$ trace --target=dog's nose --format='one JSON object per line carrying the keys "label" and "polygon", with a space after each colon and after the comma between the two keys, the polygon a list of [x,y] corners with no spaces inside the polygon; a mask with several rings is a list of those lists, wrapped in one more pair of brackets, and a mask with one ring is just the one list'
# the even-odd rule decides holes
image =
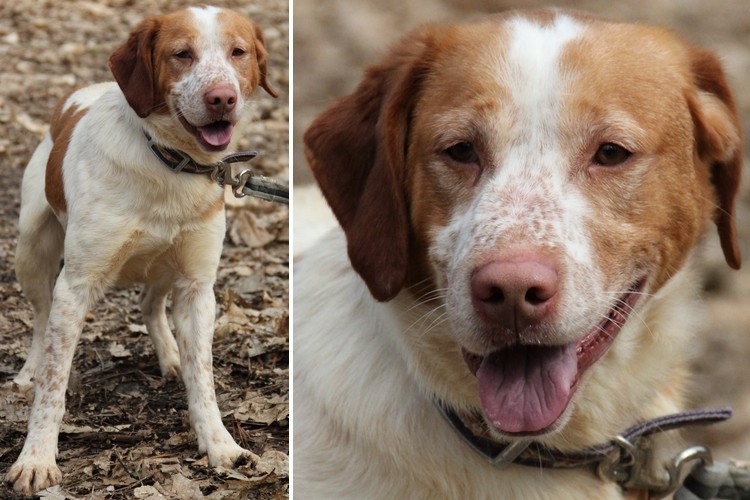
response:
{"label": "dog's nose", "polygon": [[207,109],[219,115],[223,115],[233,110],[237,101],[237,95],[233,88],[225,85],[217,85],[207,90],[204,95],[204,101]]}
{"label": "dog's nose", "polygon": [[541,259],[520,257],[506,260],[493,260],[479,267],[473,274],[470,282],[473,305],[485,319],[517,334],[521,334],[525,328],[538,324],[550,314],[557,300],[559,287],[558,270],[554,265]]}

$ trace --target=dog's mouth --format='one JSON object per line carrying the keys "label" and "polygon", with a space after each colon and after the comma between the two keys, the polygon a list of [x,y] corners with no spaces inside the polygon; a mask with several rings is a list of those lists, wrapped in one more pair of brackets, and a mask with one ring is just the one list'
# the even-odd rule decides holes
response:
{"label": "dog's mouth", "polygon": [[182,125],[190,134],[194,136],[200,145],[207,151],[224,151],[229,145],[232,138],[234,127],[234,123],[227,120],[220,120],[200,126],[192,125],[180,114],[179,118]]}
{"label": "dog's mouth", "polygon": [[569,404],[582,374],[605,354],[614,341],[641,296],[645,281],[645,277],[632,286],[629,291],[616,301],[606,318],[580,340],[564,345],[512,345],[482,356],[463,351],[465,362],[478,381],[480,400],[485,417],[489,424],[502,434],[520,436],[543,434],[555,430],[559,421]]}

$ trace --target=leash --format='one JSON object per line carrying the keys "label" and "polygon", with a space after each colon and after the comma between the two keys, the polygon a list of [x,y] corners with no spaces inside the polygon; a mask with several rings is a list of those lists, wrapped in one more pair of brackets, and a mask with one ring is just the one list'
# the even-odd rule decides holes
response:
{"label": "leash", "polygon": [[481,415],[475,412],[459,412],[440,402],[435,404],[446,420],[469,446],[482,455],[494,466],[503,469],[512,464],[555,469],[586,468],[603,480],[615,482],[625,490],[648,492],[649,498],[661,498],[675,492],[675,500],[700,500],[718,498],[750,500],[750,468],[735,464],[730,465],[714,463],[709,449],[702,446],[693,446],[681,451],[656,474],[650,467],[653,450],[649,436],[689,425],[706,425],[725,421],[731,417],[732,411],[728,408],[692,410],[664,416],[638,423],[626,429],[610,441],[573,452],[565,452],[544,446],[531,440],[521,440],[510,443],[498,442],[491,434]]}
{"label": "leash", "polygon": [[260,175],[254,174],[251,169],[243,169],[237,176],[226,178],[231,175],[231,164],[249,162],[258,154],[254,151],[247,151],[230,154],[214,164],[206,165],[198,163],[188,155],[180,151],[164,147],[156,143],[144,129],[144,135],[147,140],[147,144],[152,153],[166,166],[176,173],[182,172],[201,175],[207,175],[222,187],[227,184],[231,186],[235,197],[251,196],[283,204],[289,204],[289,190],[287,186]]}

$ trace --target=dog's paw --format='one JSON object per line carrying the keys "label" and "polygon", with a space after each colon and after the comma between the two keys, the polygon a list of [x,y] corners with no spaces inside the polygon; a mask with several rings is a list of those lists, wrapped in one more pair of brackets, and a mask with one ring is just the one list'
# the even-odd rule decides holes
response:
{"label": "dog's paw", "polygon": [[19,373],[13,380],[13,384],[15,384],[15,389],[19,392],[29,392],[33,389],[34,385],[33,380],[33,373],[22,369]]}
{"label": "dog's paw", "polygon": [[212,446],[208,451],[208,461],[210,466],[217,467],[234,468],[252,461],[255,455],[233,442],[224,444]]}
{"label": "dog's paw", "polygon": [[54,458],[48,459],[33,457],[33,459],[25,458],[22,455],[10,469],[5,480],[12,485],[14,490],[26,495],[30,495],[35,492],[60,483],[62,479],[62,474],[55,462]]}
{"label": "dog's paw", "polygon": [[172,381],[173,380],[181,380],[181,367],[178,358],[176,362],[160,363],[160,368],[162,375],[163,379]]}

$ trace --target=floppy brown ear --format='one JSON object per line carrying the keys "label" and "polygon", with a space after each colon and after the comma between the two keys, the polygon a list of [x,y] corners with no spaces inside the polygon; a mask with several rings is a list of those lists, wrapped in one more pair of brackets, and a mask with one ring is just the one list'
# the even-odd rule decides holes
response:
{"label": "floppy brown ear", "polygon": [[742,132],[737,109],[719,60],[710,52],[695,48],[691,55],[691,68],[697,91],[689,100],[690,109],[695,125],[696,142],[699,156],[710,167],[711,179],[716,194],[717,208],[714,219],[717,226],[724,255],[729,266],[739,270],[741,263],[741,258],[737,235],[735,219],[735,203],[739,188],[743,158]]}
{"label": "floppy brown ear", "polygon": [[268,56],[265,47],[265,42],[263,33],[260,27],[256,25],[254,26],[255,36],[255,49],[258,65],[260,78],[259,85],[270,95],[275,98],[278,97],[278,93],[270,84],[267,79],[267,70]]}
{"label": "floppy brown ear", "polygon": [[428,70],[428,30],[424,29],[409,37],[387,56],[384,63],[369,68],[354,93],[341,99],[314,121],[304,135],[305,153],[317,182],[347,236],[349,257],[353,267],[363,278],[373,296],[380,301],[392,300],[404,285],[408,265],[409,226],[405,193],[405,179],[408,121],[421,80]]}
{"label": "floppy brown ear", "polygon": [[116,49],[109,59],[109,67],[130,106],[142,118],[148,116],[157,105],[154,81],[152,58],[152,51],[160,25],[159,18],[149,18],[140,23],[129,36],[127,42]]}

